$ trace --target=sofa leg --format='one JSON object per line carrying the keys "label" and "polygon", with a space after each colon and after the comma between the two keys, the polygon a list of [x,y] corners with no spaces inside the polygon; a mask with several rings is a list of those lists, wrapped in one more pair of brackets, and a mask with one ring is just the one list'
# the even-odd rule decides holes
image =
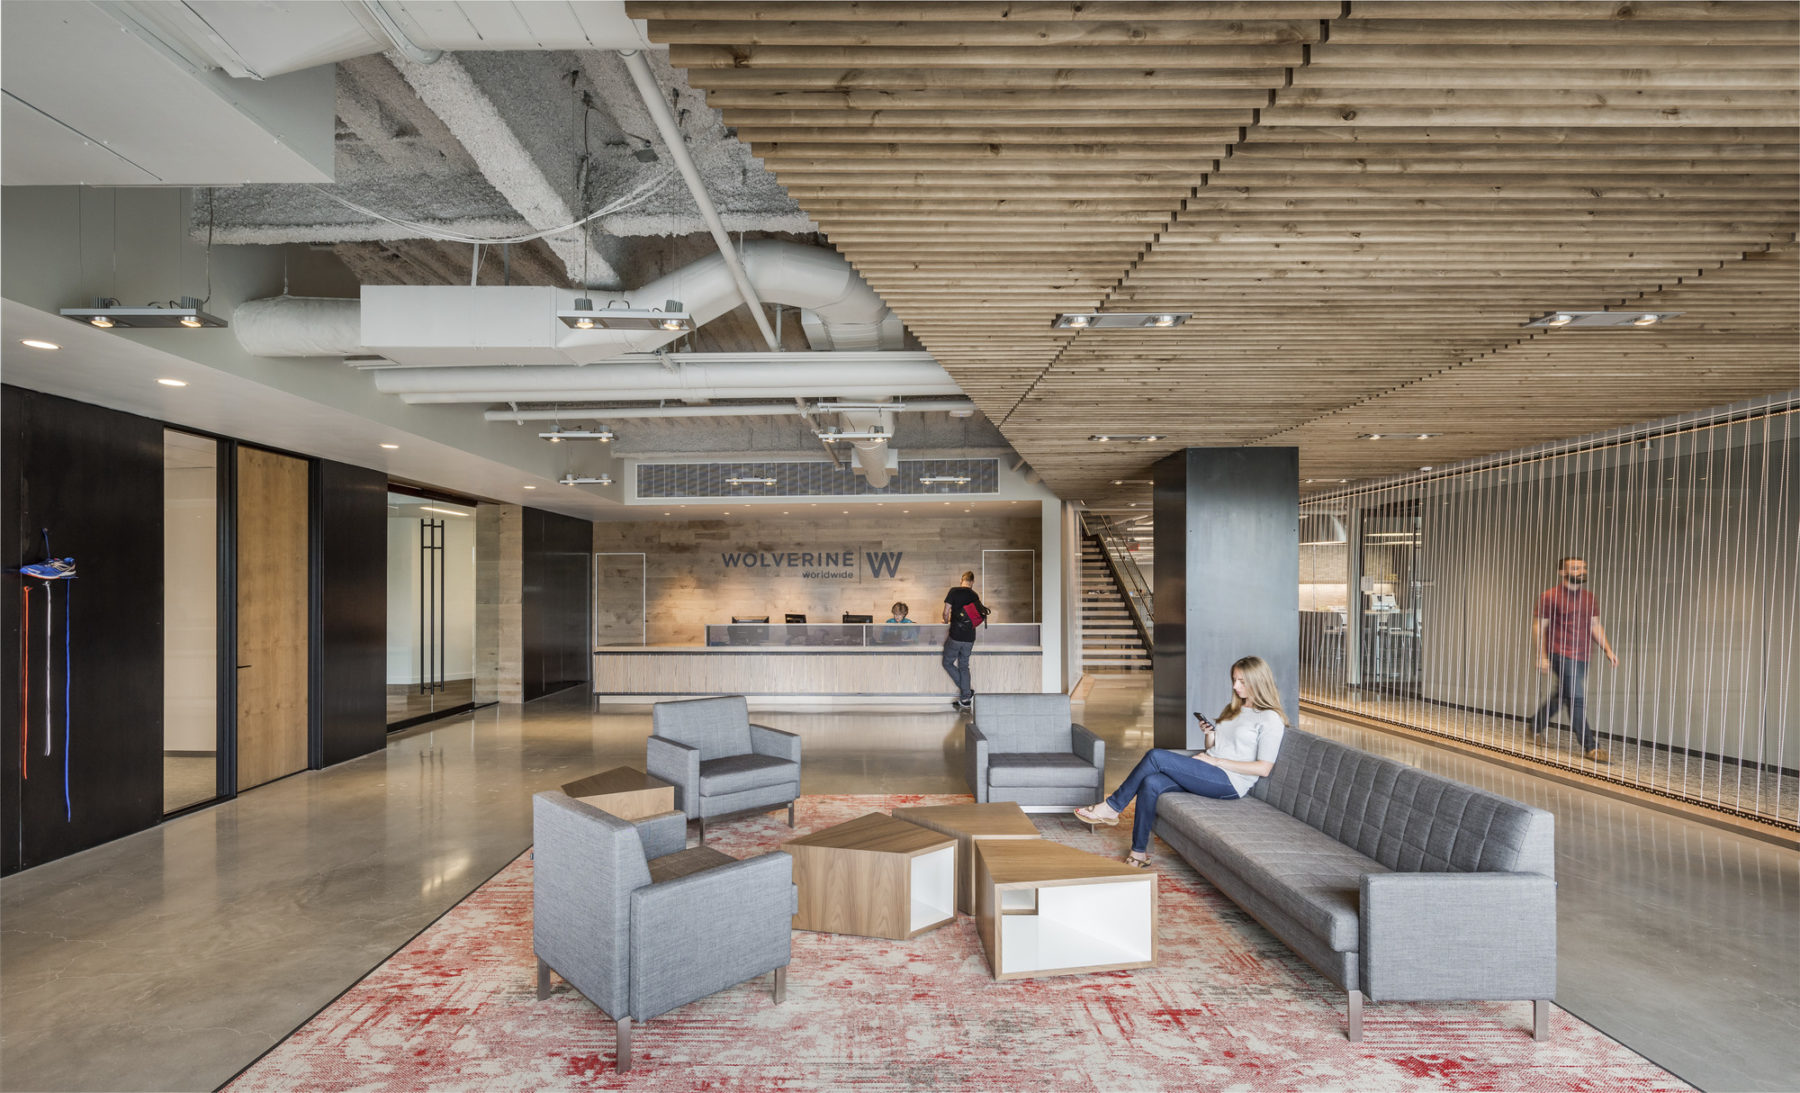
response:
{"label": "sofa leg", "polygon": [[1548,1040],[1550,1033],[1550,1027],[1549,1023],[1551,1006],[1551,1001],[1547,999],[1538,999],[1533,1001],[1534,1022],[1533,1039],[1540,1041]]}
{"label": "sofa leg", "polygon": [[790,801],[787,806],[787,823],[791,830],[795,825],[795,802]]}
{"label": "sofa leg", "polygon": [[1348,1040],[1352,1042],[1360,1042],[1362,1038],[1362,1021],[1363,995],[1360,990],[1350,989],[1347,996]]}
{"label": "sofa leg", "polygon": [[706,821],[704,815],[698,819],[699,829],[698,845],[704,845],[706,840]]}
{"label": "sofa leg", "polygon": [[618,1019],[616,1023],[616,1058],[615,1071],[620,1072],[630,1071],[631,1067],[631,1022],[629,1017]]}
{"label": "sofa leg", "polygon": [[551,967],[540,957],[537,961],[537,999],[541,1001],[547,999],[551,990]]}
{"label": "sofa leg", "polygon": [[787,966],[784,965],[774,970],[773,991],[774,1003],[779,1004],[785,1001],[787,981]]}

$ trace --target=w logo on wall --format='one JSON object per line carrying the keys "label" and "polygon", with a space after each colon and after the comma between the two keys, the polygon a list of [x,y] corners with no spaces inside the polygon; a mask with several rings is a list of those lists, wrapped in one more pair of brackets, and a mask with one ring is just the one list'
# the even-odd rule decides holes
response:
{"label": "w logo on wall", "polygon": [[865,552],[865,558],[871,575],[878,577],[886,576],[891,578],[897,576],[897,569],[904,552]]}

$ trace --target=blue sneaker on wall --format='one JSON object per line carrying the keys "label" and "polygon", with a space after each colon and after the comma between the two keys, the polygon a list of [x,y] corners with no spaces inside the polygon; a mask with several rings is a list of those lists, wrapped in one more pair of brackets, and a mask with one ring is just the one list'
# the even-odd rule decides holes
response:
{"label": "blue sneaker on wall", "polygon": [[20,566],[20,573],[24,576],[44,580],[74,579],[77,575],[74,559],[71,557],[58,559],[54,558],[41,562]]}

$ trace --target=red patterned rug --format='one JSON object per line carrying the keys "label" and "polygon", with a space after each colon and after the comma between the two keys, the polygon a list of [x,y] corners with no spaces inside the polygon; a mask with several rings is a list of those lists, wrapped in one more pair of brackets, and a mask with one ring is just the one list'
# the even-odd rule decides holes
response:
{"label": "red patterned rug", "polygon": [[[1072,1090],[1253,1089],[1686,1090],[1687,1084],[1558,1008],[1547,1043],[1530,1038],[1530,1003],[1388,1003],[1366,1007],[1364,1042],[1345,1040],[1342,995],[1158,842],[1153,847],[1159,880],[1159,965],[1152,969],[995,983],[989,972],[972,920],[966,917],[907,942],[796,931],[785,1004],[774,1004],[766,975],[633,1028],[634,1070],[613,1072],[613,1023],[559,979],[551,999],[537,1002],[531,936],[531,855],[521,856],[228,1085],[232,1091],[651,1089],[713,1090],[914,1089]],[[892,795],[802,797],[796,823],[802,833],[893,807],[964,802],[967,796]],[[740,858],[775,848],[794,833],[773,813],[714,826],[708,843]],[[1100,854],[1123,855],[1129,826],[1089,831],[1070,817],[1038,816],[1044,836]]]}

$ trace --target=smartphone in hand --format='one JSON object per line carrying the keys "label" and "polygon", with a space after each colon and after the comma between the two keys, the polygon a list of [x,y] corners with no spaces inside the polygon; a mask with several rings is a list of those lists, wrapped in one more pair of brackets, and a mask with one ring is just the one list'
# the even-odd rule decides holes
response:
{"label": "smartphone in hand", "polygon": [[1197,711],[1193,713],[1203,730],[1210,732],[1216,731],[1216,726],[1205,716],[1201,713]]}

